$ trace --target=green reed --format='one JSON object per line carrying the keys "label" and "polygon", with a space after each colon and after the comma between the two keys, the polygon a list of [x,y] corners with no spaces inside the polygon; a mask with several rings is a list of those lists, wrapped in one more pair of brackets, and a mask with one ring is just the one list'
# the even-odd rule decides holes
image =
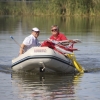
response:
{"label": "green reed", "polygon": [[42,0],[34,1],[34,0],[29,1],[23,0],[25,1],[15,2],[12,0],[12,2],[0,2],[0,15],[54,15],[52,16],[59,15],[72,16],[76,15],[79,16],[81,15],[83,16],[100,15],[100,0]]}

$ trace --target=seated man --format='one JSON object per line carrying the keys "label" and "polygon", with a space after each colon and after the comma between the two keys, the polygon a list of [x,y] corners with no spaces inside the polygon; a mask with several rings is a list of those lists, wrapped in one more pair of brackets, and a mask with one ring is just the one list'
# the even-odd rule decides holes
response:
{"label": "seated man", "polygon": [[32,30],[31,35],[30,35],[26,37],[21,45],[19,53],[20,56],[22,54],[32,47],[39,46],[40,46],[40,44],[37,38],[38,38],[40,31],[37,27],[36,27],[32,28]]}

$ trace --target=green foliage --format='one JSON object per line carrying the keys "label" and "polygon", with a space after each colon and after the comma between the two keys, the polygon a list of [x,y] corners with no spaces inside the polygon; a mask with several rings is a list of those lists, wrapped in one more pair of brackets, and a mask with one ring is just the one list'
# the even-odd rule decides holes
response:
{"label": "green foliage", "polygon": [[11,2],[0,2],[0,15],[62,15],[69,16],[80,15],[84,16],[91,15],[100,15],[100,0],[22,0],[15,2],[14,1],[16,0],[11,0]]}

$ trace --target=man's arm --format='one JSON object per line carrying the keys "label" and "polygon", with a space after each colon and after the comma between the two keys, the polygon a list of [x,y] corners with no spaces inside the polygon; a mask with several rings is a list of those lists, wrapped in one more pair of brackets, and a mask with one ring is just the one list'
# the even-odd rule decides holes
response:
{"label": "man's arm", "polygon": [[23,54],[24,52],[25,45],[23,44],[21,44],[20,48],[19,55]]}

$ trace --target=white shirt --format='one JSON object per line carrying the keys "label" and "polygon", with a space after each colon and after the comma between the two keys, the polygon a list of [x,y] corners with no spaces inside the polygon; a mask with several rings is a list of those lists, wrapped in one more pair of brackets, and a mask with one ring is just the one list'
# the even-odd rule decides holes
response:
{"label": "white shirt", "polygon": [[25,46],[24,52],[25,51],[26,51],[32,47],[37,46],[41,45],[40,44],[37,38],[35,38],[32,34],[28,36],[24,39],[23,43]]}

